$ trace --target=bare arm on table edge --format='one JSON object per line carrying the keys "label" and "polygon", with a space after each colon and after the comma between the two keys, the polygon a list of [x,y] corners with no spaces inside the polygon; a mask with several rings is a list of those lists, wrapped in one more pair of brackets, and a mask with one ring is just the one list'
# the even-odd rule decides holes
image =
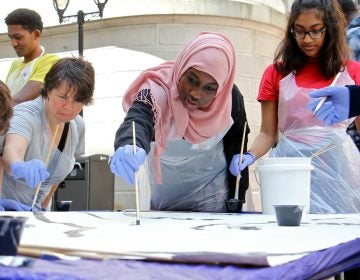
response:
{"label": "bare arm on table edge", "polygon": [[23,88],[13,95],[12,96],[13,102],[13,106],[26,101],[32,100],[36,98],[40,95],[40,89],[42,88],[43,84],[43,83],[36,81],[28,81],[24,86]]}
{"label": "bare arm on table edge", "polygon": [[258,159],[267,153],[275,144],[277,140],[278,130],[278,101],[262,101],[261,106],[262,118],[260,132],[256,137],[250,149],[249,149],[254,155],[256,159]]}

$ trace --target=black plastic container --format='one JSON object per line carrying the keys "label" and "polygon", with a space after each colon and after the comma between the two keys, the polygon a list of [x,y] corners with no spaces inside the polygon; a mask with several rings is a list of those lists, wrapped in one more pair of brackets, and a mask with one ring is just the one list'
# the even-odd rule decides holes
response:
{"label": "black plastic container", "polygon": [[226,201],[226,208],[228,213],[240,213],[242,211],[243,201],[242,201],[238,199],[230,199]]}
{"label": "black plastic container", "polygon": [[55,204],[55,211],[59,211],[63,212],[70,211],[71,206],[72,202],[73,201],[56,201]]}

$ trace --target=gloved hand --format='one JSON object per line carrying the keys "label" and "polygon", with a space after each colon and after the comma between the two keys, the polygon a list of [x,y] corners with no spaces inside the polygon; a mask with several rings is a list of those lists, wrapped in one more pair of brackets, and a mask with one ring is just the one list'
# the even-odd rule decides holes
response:
{"label": "gloved hand", "polygon": [[14,200],[10,199],[0,198],[0,211],[31,211],[31,207]]}
{"label": "gloved hand", "polygon": [[[321,89],[313,91],[309,94],[311,97],[315,98],[327,96],[328,97],[325,103],[320,108],[315,115],[321,120],[325,122],[328,126],[329,125],[340,122],[349,118],[349,108],[350,96],[349,89],[344,86],[338,86],[334,87],[328,87]],[[308,109],[314,111],[320,99],[315,100],[311,100],[307,105]]]}
{"label": "gloved hand", "polygon": [[240,154],[237,154],[233,156],[229,169],[232,175],[237,176],[239,175],[241,171],[242,171],[247,167],[254,163],[255,161],[255,157],[251,152],[247,152],[243,154],[242,161],[241,165],[239,165],[240,158]]}
{"label": "gloved hand", "polygon": [[27,185],[32,188],[36,188],[40,182],[42,182],[46,180],[49,176],[50,175],[46,168],[45,163],[44,165],[43,161],[36,159],[35,159],[25,162],[15,162],[11,164],[10,165],[11,173],[14,178],[18,180],[19,179],[24,179],[26,185]]}
{"label": "gloved hand", "polygon": [[139,170],[140,166],[145,162],[146,157],[146,153],[144,149],[137,147],[136,148],[135,156],[134,154],[133,145],[127,145],[118,148],[114,154],[111,160],[110,167],[111,171],[116,175],[121,177],[129,184],[134,184],[135,180],[135,172]]}

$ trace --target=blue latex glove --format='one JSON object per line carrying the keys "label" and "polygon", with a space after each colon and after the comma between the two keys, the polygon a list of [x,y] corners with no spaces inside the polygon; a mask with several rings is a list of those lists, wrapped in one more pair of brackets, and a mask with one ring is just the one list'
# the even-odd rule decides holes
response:
{"label": "blue latex glove", "polygon": [[240,158],[240,154],[237,154],[233,156],[229,169],[232,175],[237,176],[238,176],[240,172],[244,170],[245,168],[249,166],[255,162],[255,157],[251,152],[247,152],[243,154],[242,161],[241,165],[239,165]]}
{"label": "blue latex glove", "polygon": [[[328,87],[321,89],[313,91],[309,94],[311,97],[316,98],[327,96],[328,97],[326,101],[316,114],[316,117],[325,122],[325,124],[330,125],[340,122],[349,118],[349,109],[350,95],[348,87],[337,86],[335,87]],[[310,101],[307,105],[308,109],[314,111],[320,99]]]}
{"label": "blue latex glove", "polygon": [[135,180],[135,172],[139,170],[140,166],[145,162],[146,157],[146,153],[144,149],[136,147],[136,152],[134,156],[133,145],[126,145],[118,148],[114,154],[111,160],[110,167],[111,171],[116,175],[121,177],[129,184],[134,184]]}
{"label": "blue latex glove", "polygon": [[0,198],[0,211],[31,211],[31,207],[23,204],[17,201],[10,199]]}
{"label": "blue latex glove", "polygon": [[44,165],[43,161],[36,159],[35,159],[25,162],[16,162],[11,164],[10,167],[12,176],[16,179],[24,179],[26,185],[32,188],[36,188],[40,182],[42,182],[46,180],[49,176],[50,175],[46,168],[45,163]]}

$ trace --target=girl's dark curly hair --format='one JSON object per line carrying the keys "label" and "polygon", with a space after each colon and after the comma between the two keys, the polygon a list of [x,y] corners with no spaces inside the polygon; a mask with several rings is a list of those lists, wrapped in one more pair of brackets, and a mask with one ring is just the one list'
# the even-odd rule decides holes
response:
{"label": "girl's dark curly hair", "polygon": [[6,132],[9,127],[10,123],[10,120],[13,114],[12,100],[11,98],[10,91],[6,84],[4,82],[0,81],[0,135],[2,135]]}
{"label": "girl's dark curly hair", "polygon": [[285,37],[278,47],[275,54],[274,63],[276,68],[281,74],[286,75],[291,72],[295,73],[303,67],[307,60],[307,57],[298,46],[296,40],[290,30],[294,27],[294,23],[300,14],[306,10],[313,9],[318,10],[318,16],[322,18],[326,30],[323,36],[325,36],[325,40],[319,56],[321,63],[321,73],[328,79],[336,75],[339,71],[343,70],[349,58],[350,54],[346,39],[346,21],[337,0],[295,0],[292,5],[287,27]]}

